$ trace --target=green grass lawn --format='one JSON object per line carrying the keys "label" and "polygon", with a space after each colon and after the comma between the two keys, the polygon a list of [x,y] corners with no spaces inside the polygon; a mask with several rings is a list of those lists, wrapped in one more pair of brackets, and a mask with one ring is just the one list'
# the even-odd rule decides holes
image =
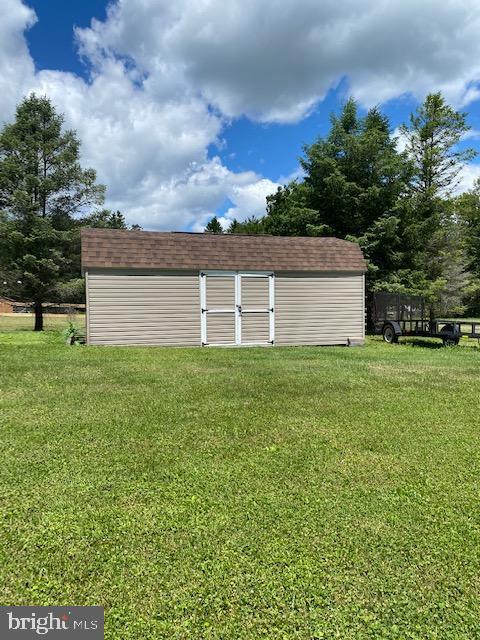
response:
{"label": "green grass lawn", "polygon": [[[32,331],[34,326],[34,315],[31,313],[18,313],[16,314],[0,314],[0,333],[4,332],[19,331]],[[44,314],[44,327],[46,331],[60,330],[66,327],[70,320],[80,328],[84,330],[85,320],[85,315],[80,313],[75,313],[70,315],[64,314]]]}
{"label": "green grass lawn", "polygon": [[437,343],[406,343],[390,346],[372,339],[365,348],[311,348],[179,349],[64,346],[56,333],[5,332],[0,334],[0,381],[1,449],[0,482],[0,568],[1,604],[105,605],[107,639],[229,640],[286,639],[480,639],[480,348],[443,348]]}

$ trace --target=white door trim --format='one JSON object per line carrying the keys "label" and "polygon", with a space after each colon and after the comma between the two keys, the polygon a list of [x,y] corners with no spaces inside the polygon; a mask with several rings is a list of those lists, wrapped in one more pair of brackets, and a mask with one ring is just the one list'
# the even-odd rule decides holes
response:
{"label": "white door trim", "polygon": [[239,347],[241,344],[241,284],[240,279],[237,272],[235,275],[235,344]]}
{"label": "white door trim", "polygon": [[[237,295],[237,273],[233,271],[201,271],[199,275],[200,281],[200,298],[201,328],[201,342],[202,346],[226,346],[238,344],[238,337],[237,320],[238,310],[236,305]],[[234,293],[235,305],[231,308],[224,308],[220,307],[212,309],[208,309],[207,304],[207,277],[222,277],[221,276],[234,278],[235,295]],[[217,344],[208,342],[207,316],[210,314],[214,315],[229,314],[234,315],[235,329],[235,341],[231,343],[227,343]]]}
{"label": "white door trim", "polygon": [[201,345],[203,346],[207,344],[207,338],[206,315],[206,275],[204,272],[200,272],[199,276],[200,294],[200,315],[201,337]]}
{"label": "white door trim", "polygon": [[[245,345],[262,345],[266,342],[242,342],[242,314],[253,313],[269,313],[269,343],[273,345],[275,340],[274,274],[272,271],[234,271],[206,270],[199,273],[200,296],[200,308],[201,342],[202,346],[218,346],[208,342],[207,323],[207,317],[209,313],[216,314],[220,314],[235,313],[235,340],[234,344],[238,346]],[[206,286],[207,276],[230,276],[234,277],[235,290],[235,305],[234,309],[224,308],[218,308],[210,310],[207,307],[207,293]],[[248,309],[247,311],[242,311],[241,290],[242,286],[241,281],[242,276],[249,277],[267,277],[269,284],[269,309],[261,308]]]}
{"label": "white door trim", "polygon": [[272,272],[269,276],[269,336],[270,342],[273,346],[275,343],[275,277]]}
{"label": "white door trim", "polygon": [[[239,287],[241,297],[241,281],[242,277],[249,277],[268,278],[269,292],[269,297],[268,308],[251,308],[244,310],[240,296],[238,303],[240,306],[240,339],[239,344],[246,345],[257,345],[274,344],[274,273],[266,271],[264,272],[247,272],[243,271],[238,273]],[[249,341],[247,342],[242,340],[242,316],[249,314],[257,314],[259,313],[268,313],[269,319],[269,338],[267,343],[264,341]]]}

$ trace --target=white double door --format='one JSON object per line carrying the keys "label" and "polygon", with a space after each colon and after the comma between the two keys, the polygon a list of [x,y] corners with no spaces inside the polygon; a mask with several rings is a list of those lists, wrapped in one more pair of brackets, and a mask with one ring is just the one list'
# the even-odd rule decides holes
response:
{"label": "white double door", "polygon": [[262,345],[274,343],[274,274],[270,272],[242,272],[206,271],[200,273],[201,329],[202,345]]}

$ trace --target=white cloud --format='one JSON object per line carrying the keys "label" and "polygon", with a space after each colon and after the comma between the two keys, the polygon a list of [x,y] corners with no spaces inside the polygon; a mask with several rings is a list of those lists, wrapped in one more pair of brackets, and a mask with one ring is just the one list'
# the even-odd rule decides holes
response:
{"label": "white cloud", "polygon": [[464,141],[471,140],[480,139],[480,131],[476,129],[470,129],[470,130],[464,133],[461,138],[463,142]]}
{"label": "white cloud", "polygon": [[232,182],[228,194],[229,199],[235,205],[228,209],[224,215],[225,222],[235,220],[242,221],[251,216],[258,217],[264,213],[265,207],[266,197],[276,191],[280,184],[264,178],[255,180],[247,180],[239,184],[236,180]]}
{"label": "white cloud", "polygon": [[299,182],[306,176],[306,172],[304,171],[303,167],[299,166],[297,168],[287,175],[283,175],[278,178],[278,182],[282,185],[286,185],[294,181]]}
{"label": "white cloud", "polygon": [[475,181],[480,178],[480,163],[473,163],[464,166],[459,176],[459,183],[456,192],[459,193],[469,190],[473,187]]}
{"label": "white cloud", "polygon": [[28,84],[34,73],[34,65],[30,55],[23,35],[24,31],[35,24],[36,20],[35,13],[29,8],[20,3],[19,0],[2,0],[2,16],[0,22],[0,124],[12,118],[16,102],[21,97],[24,86]]}
{"label": "white cloud", "polygon": [[396,139],[396,148],[399,153],[404,152],[407,148],[408,144],[408,140],[399,127],[397,127],[392,133],[392,137]]}
{"label": "white cloud", "polygon": [[203,101],[192,96],[161,102],[152,99],[147,91],[137,89],[125,74],[122,63],[113,61],[89,84],[72,75],[59,72],[39,72],[32,88],[50,96],[58,107],[67,114],[69,124],[76,128],[83,143],[85,160],[97,168],[101,176],[107,178],[111,197],[118,198],[121,194],[134,193],[143,188],[148,188],[184,173],[194,162],[199,165],[206,161],[206,147],[214,141],[221,130],[222,122],[219,117],[211,114]]}
{"label": "white cloud", "polygon": [[49,95],[81,137],[84,163],[97,169],[99,180],[108,186],[108,205],[123,210],[129,222],[137,222],[148,228],[200,228],[227,198],[234,204],[225,214],[225,221],[263,213],[266,197],[278,184],[252,172],[233,173],[217,158],[209,159],[208,148],[213,144],[222,147],[222,130],[227,120],[243,115],[263,122],[293,122],[307,115],[330,89],[346,78],[350,91],[368,106],[409,92],[420,98],[428,91],[441,89],[453,104],[466,104],[480,96],[480,5],[477,0],[368,0],[281,0],[174,0],[119,0],[110,6],[105,22],[93,21],[90,28],[75,31],[79,50],[91,71],[89,80],[61,71],[36,71],[24,39],[24,31],[36,21],[35,13],[18,0],[3,0],[0,27],[0,120],[9,119],[20,97],[33,89]]}
{"label": "white cloud", "polygon": [[107,22],[95,22],[90,29],[77,32],[84,53],[99,64],[110,55],[128,56],[159,90],[185,83],[198,91],[229,118],[243,114],[262,121],[291,122],[303,117],[333,87],[346,77],[352,93],[368,106],[410,92],[419,98],[430,90],[442,90],[448,99],[457,104],[464,104],[479,97],[477,84],[480,79],[480,6],[477,0],[392,0],[322,0],[228,0],[177,0],[173,2],[165,0],[122,0],[111,6]]}
{"label": "white cloud", "polygon": [[223,115],[213,111],[205,100],[184,83],[173,82],[160,88],[153,76],[139,84],[139,74],[135,67],[116,56],[83,48],[83,54],[91,55],[94,66],[89,82],[71,73],[45,70],[36,72],[22,33],[35,22],[35,14],[23,6],[19,0],[7,0],[10,4],[9,19],[0,25],[0,53],[7,52],[7,58],[0,54],[0,84],[4,90],[0,95],[0,119],[6,120],[12,117],[15,105],[21,97],[31,91],[49,96],[60,111],[65,113],[67,125],[76,129],[82,142],[82,162],[96,169],[99,181],[108,185],[107,205],[124,212],[128,221],[152,229],[181,229],[189,227],[202,227],[228,197],[234,204],[239,201],[238,219],[251,214],[262,215],[266,199],[250,198],[254,210],[247,212],[242,190],[259,183],[261,192],[270,183],[253,172],[233,173],[223,166],[219,158],[209,159],[207,149],[213,143],[220,148],[224,142],[219,138],[225,122]]}
{"label": "white cloud", "polygon": [[[155,184],[139,184],[134,200],[139,201],[138,207],[133,203],[130,209],[130,216],[145,228],[168,228],[174,211],[177,218],[182,221],[182,226],[190,226],[195,230],[202,230],[208,221],[227,198],[234,204],[225,214],[225,224],[235,218],[240,221],[251,215],[260,216],[265,212],[265,200],[267,195],[275,191],[278,185],[250,171],[239,173],[230,172],[221,162],[220,158],[216,157],[200,165],[194,164],[181,176]],[[118,204],[114,202],[112,206],[121,208],[121,200]]]}

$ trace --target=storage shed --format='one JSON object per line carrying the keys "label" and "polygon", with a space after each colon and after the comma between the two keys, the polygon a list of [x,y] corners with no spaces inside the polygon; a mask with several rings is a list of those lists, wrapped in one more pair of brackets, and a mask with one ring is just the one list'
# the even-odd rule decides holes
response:
{"label": "storage shed", "polygon": [[335,238],[221,234],[84,229],[82,233],[82,265],[86,280],[87,342],[93,345],[312,345],[350,345],[364,343],[364,276],[366,265],[360,249],[356,244]]}

